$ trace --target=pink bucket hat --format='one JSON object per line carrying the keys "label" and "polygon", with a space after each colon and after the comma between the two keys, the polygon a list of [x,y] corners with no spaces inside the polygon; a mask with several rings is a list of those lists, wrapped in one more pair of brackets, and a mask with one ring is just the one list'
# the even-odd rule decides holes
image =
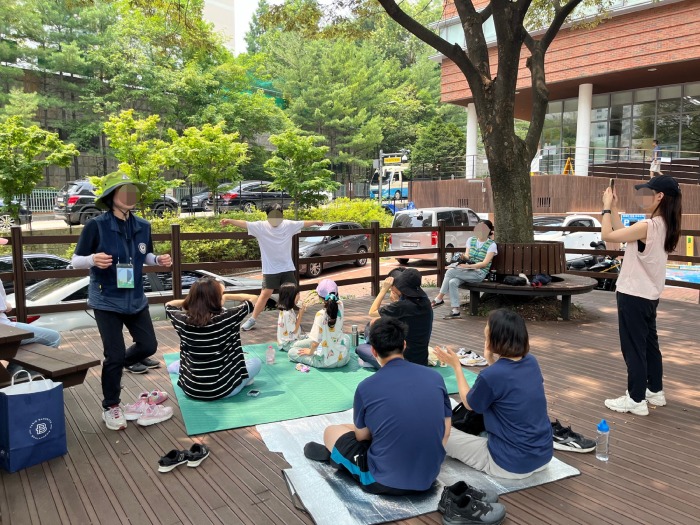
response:
{"label": "pink bucket hat", "polygon": [[329,279],[324,279],[320,281],[316,289],[317,294],[324,299],[331,293],[338,295],[338,286],[333,280]]}

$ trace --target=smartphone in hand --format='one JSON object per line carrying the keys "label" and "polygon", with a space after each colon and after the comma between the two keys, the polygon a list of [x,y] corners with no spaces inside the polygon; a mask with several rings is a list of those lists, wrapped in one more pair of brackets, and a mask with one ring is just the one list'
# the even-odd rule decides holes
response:
{"label": "smartphone in hand", "polygon": [[614,178],[610,178],[609,181],[609,187],[614,190],[615,180]]}

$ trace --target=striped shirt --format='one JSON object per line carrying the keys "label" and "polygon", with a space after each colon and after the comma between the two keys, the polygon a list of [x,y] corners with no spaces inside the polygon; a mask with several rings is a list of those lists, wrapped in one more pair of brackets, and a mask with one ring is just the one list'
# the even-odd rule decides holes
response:
{"label": "striped shirt", "polygon": [[243,320],[253,309],[252,303],[247,301],[232,309],[223,308],[221,312],[214,315],[206,326],[195,326],[187,323],[187,313],[180,308],[166,305],[166,314],[180,337],[180,372],[178,384],[189,397],[204,400],[213,400],[223,398],[233,391],[240,383],[248,378],[240,337],[240,325]]}

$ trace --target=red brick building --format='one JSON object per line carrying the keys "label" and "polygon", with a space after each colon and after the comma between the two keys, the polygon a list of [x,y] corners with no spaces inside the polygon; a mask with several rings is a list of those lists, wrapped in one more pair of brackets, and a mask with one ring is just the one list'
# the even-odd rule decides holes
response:
{"label": "red brick building", "polygon": [[[562,151],[575,151],[576,175],[587,175],[589,165],[624,156],[628,159],[648,156],[653,137],[659,139],[665,157],[698,158],[700,150],[700,0],[615,0],[609,17],[592,29],[563,28],[555,39],[546,56],[546,78],[550,93],[550,101],[542,137],[543,161],[550,173],[561,173]],[[476,117],[469,88],[463,75],[451,60],[438,56],[442,61],[442,101],[467,107],[470,114],[467,142],[467,156],[476,154]],[[528,121],[531,105],[531,85],[529,72],[524,65],[529,52],[523,47],[516,99],[516,117]],[[448,0],[443,18],[438,24],[441,36],[452,42],[464,44],[464,38],[453,2]],[[492,42],[491,62],[494,72],[496,60],[495,35],[492,22],[488,21],[483,25],[487,42]],[[483,7],[488,2],[475,0],[476,7]]]}

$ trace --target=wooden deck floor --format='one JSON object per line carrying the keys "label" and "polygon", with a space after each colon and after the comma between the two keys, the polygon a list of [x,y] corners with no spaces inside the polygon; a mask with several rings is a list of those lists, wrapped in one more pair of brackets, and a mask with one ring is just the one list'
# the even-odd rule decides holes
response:
{"label": "wooden deck floor", "polygon": [[[611,422],[611,459],[607,465],[597,461],[593,455],[556,452],[556,456],[581,470],[581,476],[502,497],[508,509],[507,524],[696,524],[700,522],[700,406],[698,342],[700,310],[696,305],[666,300],[659,307],[659,330],[665,361],[665,387],[669,404],[644,418],[614,413],[603,407],[603,398],[621,395],[625,389],[624,363],[619,352],[614,294],[596,291],[573,299],[591,313],[591,321],[529,323],[532,350],[539,360],[545,376],[550,416],[593,438],[597,422],[604,416]],[[0,524],[100,523],[104,524],[292,524],[313,523],[309,516],[293,507],[281,473],[286,461],[265,448],[254,427],[214,433],[194,438],[210,446],[212,455],[197,469],[181,467],[168,474],[157,473],[157,459],[172,448],[185,449],[192,446],[178,409],[167,423],[146,428],[131,424],[124,433],[106,430],[101,420],[99,369],[92,369],[85,384],[65,390],[65,399],[69,454],[15,474],[0,473]],[[484,319],[466,319],[435,322],[432,343],[482,348]],[[140,391],[158,388],[168,391],[177,405],[166,372],[162,369],[139,376],[125,374],[123,401],[130,402]],[[96,329],[65,333],[62,348],[100,357],[101,347]],[[274,339],[273,314],[267,313],[258,321],[257,330],[243,334],[244,344]],[[372,299],[364,296],[346,301],[347,320],[361,325]],[[168,324],[163,322],[156,325],[160,354],[177,351],[178,339]],[[403,523],[441,523],[439,514],[433,513]]]}

